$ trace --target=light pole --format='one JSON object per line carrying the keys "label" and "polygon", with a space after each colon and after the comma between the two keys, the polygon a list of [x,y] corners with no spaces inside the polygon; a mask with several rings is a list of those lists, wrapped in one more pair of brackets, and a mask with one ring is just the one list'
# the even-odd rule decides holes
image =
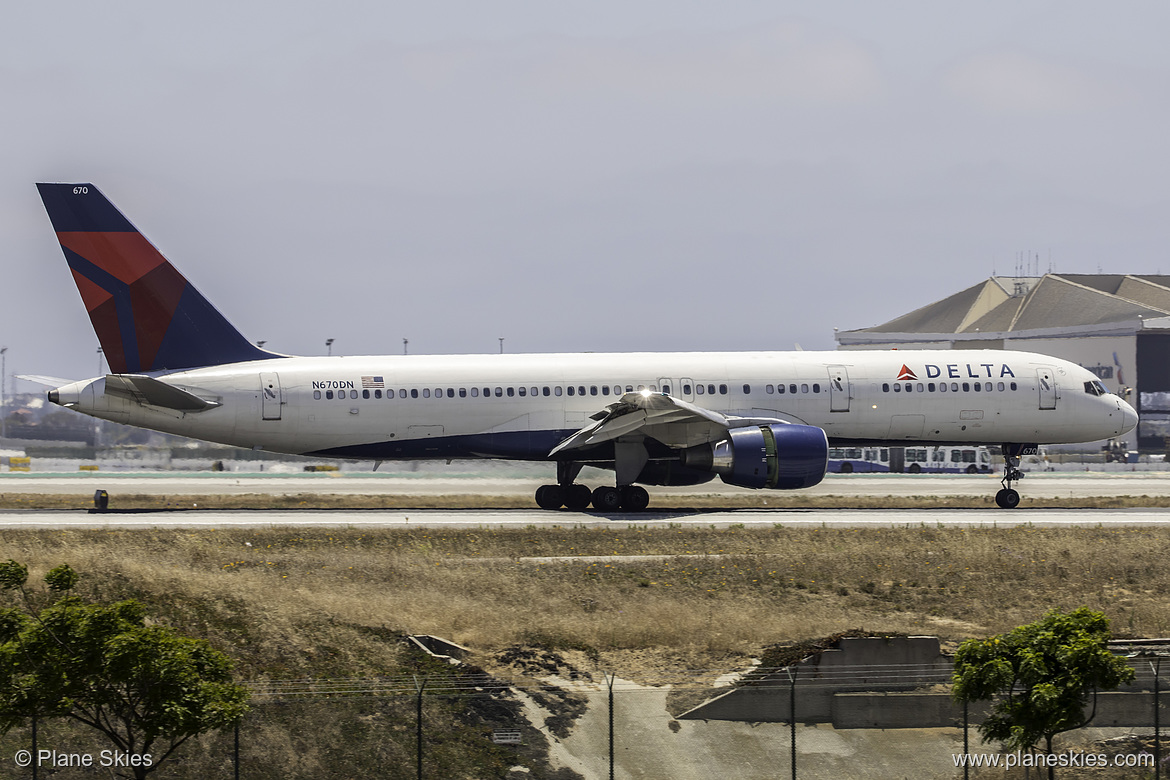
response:
{"label": "light pole", "polygon": [[5,393],[6,373],[6,354],[8,347],[0,347],[0,439],[6,438],[6,397]]}
{"label": "light pole", "polygon": [[325,342],[328,351],[327,353],[330,357],[332,353],[331,350],[332,345],[335,339],[331,338],[327,338]]}
{"label": "light pole", "polygon": [[504,337],[500,337],[498,338],[499,342],[499,353],[503,355],[504,349]]}
{"label": "light pole", "polygon": [[408,353],[408,339],[404,338],[403,339],[403,355],[407,355]]}

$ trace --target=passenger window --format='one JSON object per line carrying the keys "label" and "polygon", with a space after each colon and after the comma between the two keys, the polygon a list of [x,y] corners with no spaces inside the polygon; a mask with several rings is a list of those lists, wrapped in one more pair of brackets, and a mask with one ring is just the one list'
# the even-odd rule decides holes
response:
{"label": "passenger window", "polygon": [[936,388],[935,383],[929,383],[928,382],[927,387],[928,392],[935,392]]}
{"label": "passenger window", "polygon": [[566,391],[568,396],[574,396],[575,394],[575,388],[572,386],[567,386]]}
{"label": "passenger window", "polygon": [[789,393],[794,394],[797,392],[797,385],[793,383],[788,386],[789,388]]}
{"label": "passenger window", "polygon": [[558,397],[562,395],[562,388],[559,386],[555,386],[554,389],[554,395]]}
{"label": "passenger window", "polygon": [[531,386],[530,391],[531,396],[535,397],[539,395],[539,389],[536,387],[532,387]]}
{"label": "passenger window", "polygon": [[1017,384],[1016,382],[1012,382],[1011,384],[1010,382],[1010,389],[1013,391],[1017,390]]}
{"label": "passenger window", "polygon": [[502,397],[503,393],[503,388],[498,386],[495,389],[495,396],[498,397]]}
{"label": "passenger window", "polygon": [[353,399],[357,399],[358,397],[358,393],[356,389],[352,389],[354,390],[350,390],[350,398]]}
{"label": "passenger window", "polygon": [[331,390],[327,390],[326,393],[326,399],[331,400],[334,398],[334,392]]}
{"label": "passenger window", "polygon": [[814,383],[812,386],[812,392],[815,393],[819,393],[820,391],[820,387],[819,383]]}
{"label": "passenger window", "polygon": [[948,387],[946,383],[940,383],[938,388],[940,392],[947,392]]}
{"label": "passenger window", "polygon": [[601,392],[603,396],[607,396],[610,394],[610,390],[609,386],[602,386],[601,388]]}
{"label": "passenger window", "polygon": [[774,386],[771,384],[765,384],[765,394],[774,394],[775,390]]}
{"label": "passenger window", "polygon": [[917,384],[916,388],[917,392],[923,392],[925,386],[921,383],[917,383]]}
{"label": "passenger window", "polygon": [[514,397],[515,395],[514,388],[509,386],[506,390],[506,395],[509,397]]}
{"label": "passenger window", "polygon": [[636,390],[637,388],[637,392],[641,392],[645,389],[644,385],[638,384]]}
{"label": "passenger window", "polygon": [[964,392],[969,392],[970,388],[969,383],[965,382],[963,383],[962,384],[962,388]]}
{"label": "passenger window", "polygon": [[951,383],[951,391],[954,392],[958,392],[959,388],[958,383]]}
{"label": "passenger window", "polygon": [[1005,386],[1003,382],[999,382],[997,385],[997,390],[1001,392],[1005,391]]}
{"label": "passenger window", "polygon": [[776,387],[776,392],[779,394],[785,394],[786,390],[784,385],[780,384],[779,383]]}
{"label": "passenger window", "polygon": [[542,395],[546,397],[550,396],[550,389],[547,385],[542,388]]}
{"label": "passenger window", "polygon": [[977,382],[973,383],[973,389],[976,393],[981,391],[981,384],[980,382]]}
{"label": "passenger window", "polygon": [[316,400],[320,400],[322,397],[321,391],[316,389],[313,393],[313,398]]}
{"label": "passenger window", "polygon": [[913,388],[913,384],[908,382],[905,385],[905,391],[908,392],[912,392]]}
{"label": "passenger window", "polygon": [[883,383],[882,387],[882,391],[885,392],[890,392],[890,387],[889,383]]}
{"label": "passenger window", "polygon": [[431,393],[430,389],[428,388],[424,388],[422,392],[423,399],[424,398],[429,398]]}
{"label": "passenger window", "polygon": [[715,390],[715,385],[713,384],[708,384],[707,386],[708,394],[714,395],[716,391]]}
{"label": "passenger window", "polygon": [[630,392],[634,392],[634,389],[632,385],[627,385],[625,389],[625,392],[630,393]]}
{"label": "passenger window", "polygon": [[691,385],[684,383],[682,391],[684,395],[690,395],[692,392]]}
{"label": "passenger window", "polygon": [[899,384],[894,384],[893,387],[893,391],[896,393],[900,393],[903,387]]}
{"label": "passenger window", "polygon": [[473,387],[470,389],[470,393],[472,397],[478,397],[479,395],[479,388],[477,387]]}
{"label": "passenger window", "polygon": [[704,395],[705,393],[705,389],[703,385],[699,384],[697,385],[696,386],[696,393],[699,395]]}
{"label": "passenger window", "polygon": [[809,391],[809,386],[807,383],[803,383],[800,388],[800,392],[803,393],[808,393]]}
{"label": "passenger window", "polygon": [[454,398],[455,396],[455,389],[453,388],[447,388],[446,393],[448,398]]}
{"label": "passenger window", "polygon": [[382,397],[382,390],[377,388],[374,392],[375,399],[381,399]]}
{"label": "passenger window", "polygon": [[522,386],[518,388],[518,393],[520,397],[524,397],[526,396],[527,388],[523,386]]}

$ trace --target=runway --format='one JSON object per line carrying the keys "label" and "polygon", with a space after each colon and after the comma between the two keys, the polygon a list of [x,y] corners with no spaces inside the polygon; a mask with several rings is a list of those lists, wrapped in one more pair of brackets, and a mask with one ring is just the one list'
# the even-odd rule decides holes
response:
{"label": "runway", "polygon": [[[191,472],[0,473],[0,494],[24,494],[33,493],[91,495],[99,488],[114,493],[206,495],[234,495],[245,494],[290,495],[305,493],[345,495],[533,495],[535,489],[552,475],[503,476],[438,466],[421,474],[341,472],[313,474],[283,474]],[[992,496],[1000,486],[1000,475],[829,474],[821,483],[798,494],[812,496]],[[1022,495],[1040,498],[1137,495],[1170,496],[1170,471],[1086,471],[1031,472],[1016,486]],[[654,496],[740,496],[752,492],[715,481],[701,485],[680,487],[649,487],[652,508]],[[586,468],[579,480],[591,486],[612,482],[612,475]],[[776,491],[776,495],[794,495],[788,491]]]}
{"label": "runway", "polygon": [[616,529],[662,527],[688,528],[779,527],[871,528],[876,527],[1010,527],[1026,525],[1041,527],[1092,527],[1100,525],[1133,527],[1170,525],[1170,513],[1163,509],[1035,509],[1013,510],[991,509],[905,510],[808,509],[676,511],[606,514],[587,512],[525,510],[211,510],[188,509],[155,511],[12,510],[0,511],[0,529],[83,529],[336,527],[422,529],[514,529],[575,527]]}

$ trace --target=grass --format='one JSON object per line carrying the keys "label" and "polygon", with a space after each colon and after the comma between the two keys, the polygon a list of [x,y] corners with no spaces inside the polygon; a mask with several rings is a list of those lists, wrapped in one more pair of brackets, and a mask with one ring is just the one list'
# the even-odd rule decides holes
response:
{"label": "grass", "polygon": [[[160,618],[240,653],[244,675],[364,674],[384,661],[385,638],[394,632],[435,633],[486,653],[536,636],[605,654],[625,650],[750,655],[766,644],[820,636],[857,626],[876,631],[938,634],[946,641],[1003,632],[1054,607],[1071,608],[1084,604],[1110,614],[1117,633],[1150,636],[1170,635],[1170,615],[1165,608],[1170,572],[1164,561],[1170,530],[1156,528],[954,529],[923,526],[897,529],[595,529],[573,528],[463,531],[419,530],[37,530],[5,532],[0,556],[24,561],[40,572],[65,561],[87,575],[84,586],[103,599],[135,595],[152,605]],[[615,556],[605,561],[540,563],[520,559],[547,556]],[[643,562],[622,561],[626,555],[666,556]]]}

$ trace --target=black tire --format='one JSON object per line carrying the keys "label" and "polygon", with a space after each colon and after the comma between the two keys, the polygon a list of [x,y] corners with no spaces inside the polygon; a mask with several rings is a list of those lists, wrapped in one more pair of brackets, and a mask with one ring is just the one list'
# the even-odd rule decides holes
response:
{"label": "black tire", "polygon": [[538,488],[535,494],[535,498],[536,502],[541,509],[552,510],[559,509],[564,503],[564,492],[559,485],[545,485]]}
{"label": "black tire", "polygon": [[853,473],[854,469],[853,464],[849,462],[843,462],[840,467],[840,473]]}
{"label": "black tire", "polygon": [[1018,492],[1013,489],[1004,488],[1000,490],[997,494],[995,499],[998,506],[1005,509],[1014,509],[1020,504],[1020,497]]}
{"label": "black tire", "polygon": [[594,490],[592,494],[592,504],[595,509],[605,512],[613,512],[621,509],[622,499],[622,495],[620,490],[615,487],[603,486]]}
{"label": "black tire", "polygon": [[645,510],[649,502],[649,497],[648,493],[644,488],[634,485],[621,488],[621,509],[630,512],[639,512]]}
{"label": "black tire", "polygon": [[968,474],[976,474],[980,471],[977,466],[972,464],[967,467],[966,472]]}
{"label": "black tire", "polygon": [[913,463],[907,468],[907,472],[911,474],[917,474],[921,473],[921,467],[918,463]]}
{"label": "black tire", "polygon": [[575,511],[581,511],[589,507],[592,494],[587,486],[579,484],[573,484],[566,489],[562,488],[564,495],[564,505],[569,509]]}

